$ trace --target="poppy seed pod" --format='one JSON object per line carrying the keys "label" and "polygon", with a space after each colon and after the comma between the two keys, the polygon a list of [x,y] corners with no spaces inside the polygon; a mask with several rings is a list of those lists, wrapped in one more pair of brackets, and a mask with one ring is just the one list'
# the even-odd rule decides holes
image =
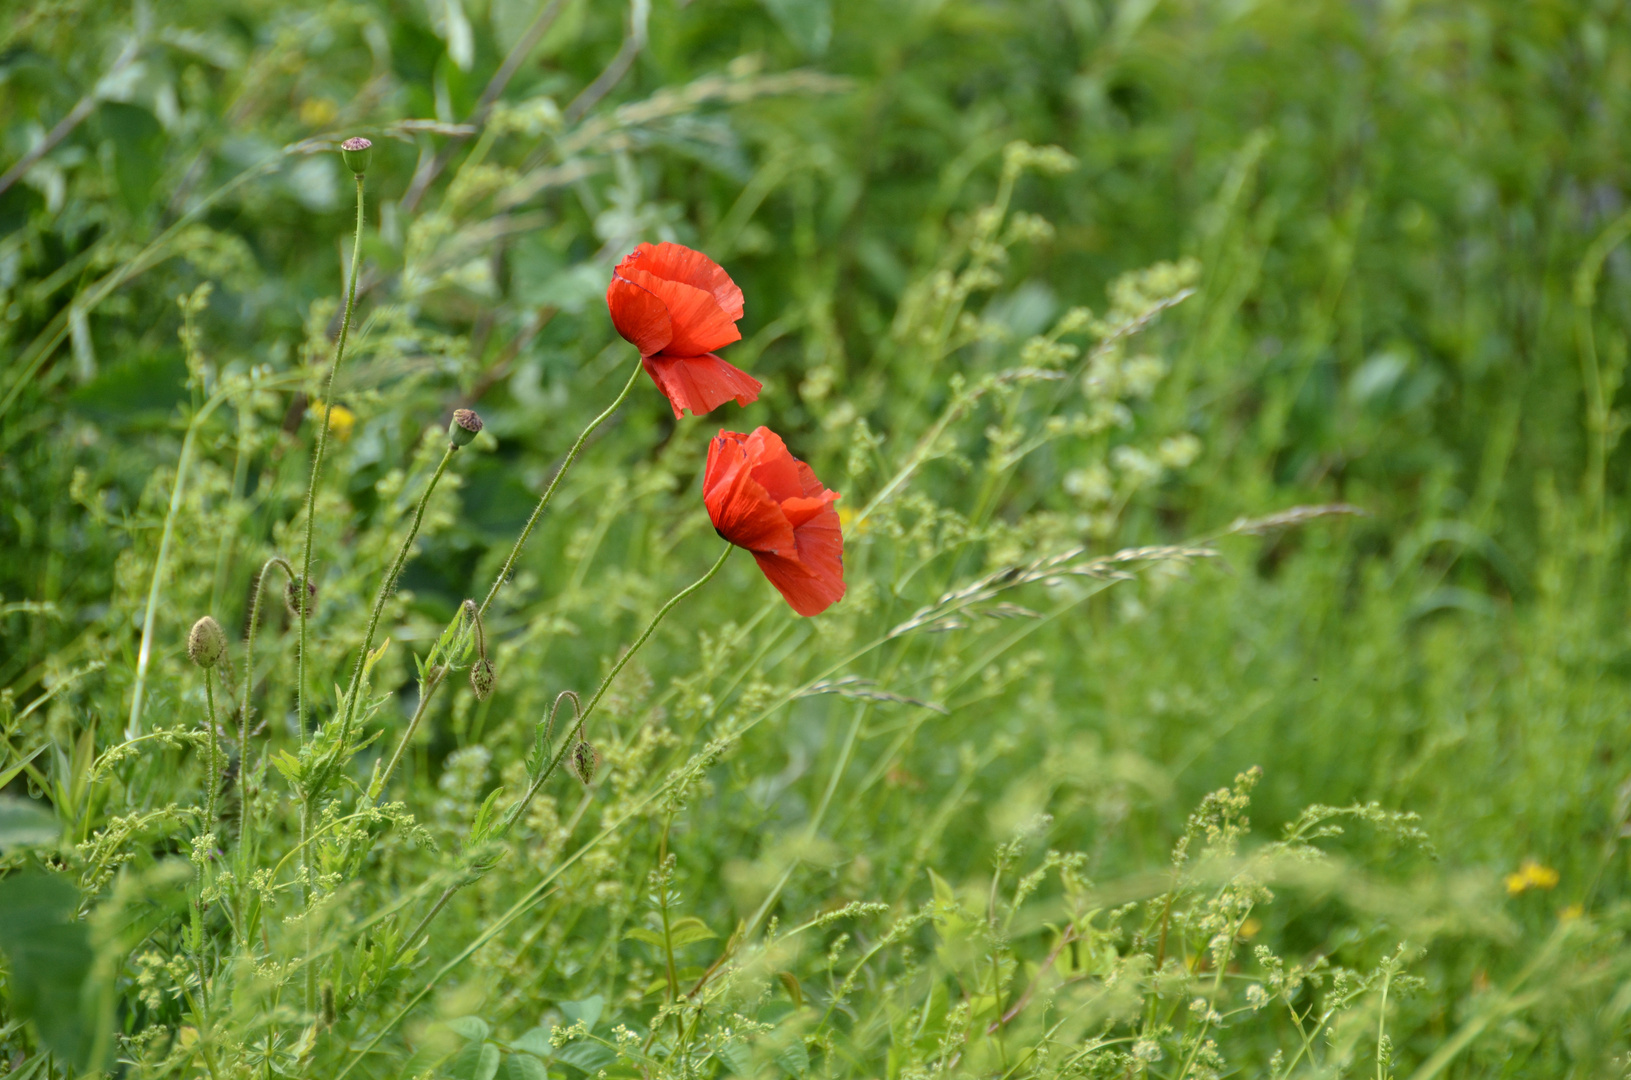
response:
{"label": "poppy seed pod", "polygon": [[491,694],[495,685],[495,674],[492,664],[485,658],[481,658],[470,670],[470,681],[474,694],[478,700],[486,700]]}
{"label": "poppy seed pod", "polygon": [[575,774],[583,784],[588,785],[592,781],[600,762],[600,754],[589,742],[580,740],[573,747],[571,754],[571,766]]}
{"label": "poppy seed pod", "polygon": [[448,434],[451,444],[455,447],[463,447],[469,445],[483,428],[483,422],[477,413],[468,409],[459,409],[454,412],[448,428]]}
{"label": "poppy seed pod", "polygon": [[212,617],[206,615],[195,622],[188,636],[187,653],[190,660],[197,666],[206,668],[214,666],[220,662],[227,649],[227,640],[221,625]]}
{"label": "poppy seed pod", "polygon": [[[299,590],[295,581],[290,581],[285,586],[284,597],[287,610],[292,618],[299,618],[301,614],[301,606],[299,600]],[[306,596],[305,613],[308,618],[314,614],[316,588],[315,584],[308,582],[306,586]]]}
{"label": "poppy seed pod", "polygon": [[365,173],[370,163],[372,142],[364,137],[354,137],[344,141],[341,145],[342,156],[346,166],[355,174],[359,176]]}

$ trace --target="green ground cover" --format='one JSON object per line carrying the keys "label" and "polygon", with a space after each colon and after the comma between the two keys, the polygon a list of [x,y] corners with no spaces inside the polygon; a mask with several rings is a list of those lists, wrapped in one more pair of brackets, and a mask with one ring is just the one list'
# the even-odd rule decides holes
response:
{"label": "green ground cover", "polygon": [[[1626,833],[1631,824],[1623,376],[1631,337],[1630,14],[1607,0],[463,0],[144,4],[22,1],[0,15],[0,1076],[605,1077],[1624,1077],[1631,1065]],[[484,616],[495,691],[477,699],[466,597],[482,603],[549,478],[639,363],[606,316],[610,266],[639,240],[677,240],[718,259],[745,292],[744,338],[724,354],[767,384],[757,404],[677,421],[645,377],[586,445]],[[668,598],[705,573],[720,551],[699,492],[709,436],[769,424],[842,496],[848,596],[816,619],[795,617],[741,554],[674,611],[612,681],[586,729],[599,763],[588,785],[546,762],[573,749],[557,694],[591,694]],[[373,601],[438,464],[454,407],[479,410],[486,427],[435,487],[358,695],[345,695]],[[267,559],[304,556],[309,521],[315,597],[302,667],[299,621]],[[327,462],[308,518],[307,486],[351,268],[357,313],[328,406]],[[354,186],[334,147],[355,133],[373,139],[359,260],[352,261]],[[188,627],[207,614],[227,629],[224,667],[188,663]]]}

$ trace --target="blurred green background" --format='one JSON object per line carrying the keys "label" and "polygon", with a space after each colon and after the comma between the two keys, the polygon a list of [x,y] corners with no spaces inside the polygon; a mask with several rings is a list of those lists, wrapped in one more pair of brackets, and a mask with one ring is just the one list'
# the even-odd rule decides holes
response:
{"label": "blurred green background", "polygon": [[[1265,770],[1252,815],[1268,834],[1309,803],[1371,802],[1420,814],[1447,877],[1481,884],[1501,931],[1445,933],[1400,1033],[1401,1077],[1481,1016],[1444,1076],[1622,1075],[1626,1010],[1607,978],[1629,880],[1620,841],[1631,805],[1623,375],[1631,332],[1630,9],[1610,0],[558,0],[130,4],[17,0],[0,21],[0,678],[7,716],[55,685],[51,734],[69,755],[77,731],[112,739],[125,719],[146,592],[184,430],[219,371],[290,377],[202,429],[196,490],[158,629],[157,711],[178,702],[184,629],[202,609],[241,627],[249,574],[269,550],[291,551],[308,455],[301,366],[324,358],[349,249],[352,187],[331,147],[357,132],[373,138],[361,295],[370,328],[336,395],[356,420],[338,449],[326,539],[359,597],[422,435],[458,404],[481,410],[489,432],[405,579],[398,642],[426,641],[465,595],[480,595],[559,455],[617,387],[627,358],[601,303],[609,264],[639,240],[673,239],[707,251],[747,294],[744,341],[725,354],[768,384],[758,406],[681,423],[643,386],[531,547],[517,587],[540,601],[497,629],[542,685],[582,684],[644,613],[705,565],[694,485],[698,448],[714,427],[770,423],[857,510],[882,482],[866,455],[898,462],[944,402],[897,335],[900,308],[994,191],[1011,140],[1063,147],[1077,169],[1019,179],[1013,207],[1051,221],[1052,235],[1017,247],[968,309],[1025,337],[1079,304],[1101,309],[1116,277],[1163,260],[1198,259],[1196,293],[1163,316],[1148,345],[1169,371],[1136,420],[1149,440],[1192,431],[1202,450],[1103,521],[1076,516],[1068,452],[1034,462],[985,509],[1013,520],[1046,509],[1093,549],[1182,541],[1297,505],[1346,502],[1366,513],[1220,541],[1223,559],[1127,585],[1040,632],[988,695],[897,745],[886,726],[856,754],[893,778],[831,840],[871,858],[885,899],[922,889],[925,860],[950,877],[988,868],[994,824],[1034,805],[1055,815],[1050,845],[1100,851],[1108,874],[1160,864],[1195,801],[1253,764]],[[796,709],[721,786],[796,791],[687,834],[700,904],[729,905],[707,882],[773,824],[804,821],[831,762],[845,722]],[[1606,934],[1536,1001],[1511,997],[1560,919],[1580,911]],[[424,778],[536,701],[450,710],[424,749]],[[1277,917],[1283,940],[1331,954],[1393,942],[1336,940],[1321,900]],[[768,593],[743,562],[692,631],[751,620]],[[689,630],[650,660],[658,692],[699,664]],[[214,283],[198,322],[202,359],[188,365],[176,298]],[[1506,892],[1501,881],[1528,859],[1558,871],[1555,886]],[[1349,855],[1375,873],[1416,873],[1390,849],[1355,844]],[[1038,795],[1037,763],[1061,754],[1083,772]],[[959,824],[915,847],[912,822],[945,805]],[[835,880],[798,877],[786,903],[816,906]],[[971,782],[957,753],[1005,739]]]}

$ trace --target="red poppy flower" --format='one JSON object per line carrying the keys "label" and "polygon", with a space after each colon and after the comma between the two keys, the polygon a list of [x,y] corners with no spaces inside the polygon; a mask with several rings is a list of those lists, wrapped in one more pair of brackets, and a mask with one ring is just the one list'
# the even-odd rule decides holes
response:
{"label": "red poppy flower", "polygon": [[794,458],[778,435],[761,426],[750,435],[723,431],[711,442],[704,480],[704,500],[714,526],[724,539],[753,553],[762,571],[797,613],[807,616],[818,614],[844,596],[842,538],[838,515],[831,505],[840,495],[825,488],[806,464]]}
{"label": "red poppy flower", "polygon": [[699,416],[733,398],[741,406],[755,402],[762,384],[712,352],[741,338],[736,323],[743,315],[743,294],[723,269],[704,254],[679,245],[642,243],[615,268],[606,299],[617,332],[640,350],[645,370],[668,398],[677,418],[687,409]]}

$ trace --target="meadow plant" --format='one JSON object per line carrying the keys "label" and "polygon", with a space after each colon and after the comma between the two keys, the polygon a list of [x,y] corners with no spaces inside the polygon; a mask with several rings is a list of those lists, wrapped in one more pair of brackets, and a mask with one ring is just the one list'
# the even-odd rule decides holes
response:
{"label": "meadow plant", "polygon": [[[205,156],[148,176],[136,101],[168,49],[225,72],[240,58],[214,37],[141,23],[86,106],[107,97],[109,183],[87,200],[151,208],[17,293],[20,312],[80,274],[68,306],[23,322],[0,402],[6,441],[53,471],[101,437],[95,425],[31,419],[46,388],[70,383],[87,411],[106,398],[96,336],[124,319],[140,343],[177,325],[179,399],[165,398],[149,472],[115,478],[119,455],[63,473],[43,534],[85,530],[98,597],[60,636],[50,558],[40,599],[0,605],[32,644],[1,660],[0,1076],[553,1078],[760,1077],[1393,1077],[1627,1074],[1628,963],[1614,879],[1631,793],[1600,815],[1604,841],[1563,871],[1533,856],[1498,873],[1442,855],[1416,815],[1344,796],[1288,810],[1285,777],[1343,776],[1371,760],[1329,732],[1363,728],[1368,712],[1256,726],[1260,689],[1224,706],[1218,687],[1279,662],[1306,688],[1301,652],[1272,647],[1312,610],[1357,626],[1325,678],[1358,702],[1395,679],[1423,711],[1455,713],[1456,650],[1487,640],[1408,613],[1410,649],[1438,660],[1437,682],[1387,652],[1370,583],[1295,556],[1371,521],[1337,489],[1195,528],[1174,493],[1216,510],[1235,457],[1228,347],[1278,211],[1245,203],[1268,136],[1238,146],[1200,239],[1111,280],[1103,311],[1060,303],[1029,274],[1061,229],[1036,209],[1080,164],[1070,152],[978,131],[938,178],[909,270],[861,239],[859,259],[892,289],[889,303],[833,309],[847,287],[825,242],[848,221],[844,168],[815,143],[776,142],[775,109],[848,91],[845,80],[746,57],[640,100],[602,104],[667,16],[635,0],[609,65],[563,106],[550,86],[516,102],[503,95],[525,58],[582,7],[550,1],[521,21],[481,95],[462,81],[480,61],[463,4],[399,37],[361,6],[292,11],[243,64],[239,122],[322,41],[347,40],[355,57],[437,49],[409,116],[342,140],[398,84],[363,71],[356,105],[304,86],[300,137],[275,149],[233,146],[245,167],[213,188]],[[273,177],[337,231],[338,297],[262,290],[254,252],[210,208],[274,212]],[[650,171],[662,147],[728,157],[716,110],[757,104],[768,148],[745,187],[695,230]],[[1517,714],[1570,698],[1605,711],[1571,667],[1600,644],[1572,636],[1564,553],[1536,574],[1547,615],[1520,640],[1540,661],[1507,692]],[[1459,761],[1548,752],[1425,724],[1385,743],[1381,787],[1418,796]],[[1100,51],[1069,93],[1088,112],[1120,99],[1106,72],[1138,59],[1154,5],[1062,5]],[[1606,544],[1610,406],[1624,351],[1607,335],[1595,385],[1586,512],[1594,545]],[[60,209],[74,168],[53,128],[1,179]],[[1341,244],[1290,363],[1312,392],[1346,275]],[[1299,389],[1270,397],[1255,435],[1274,450],[1307,419]],[[1176,811],[1197,776],[1235,775],[1231,740],[1247,737],[1271,760]],[[49,251],[59,233],[33,226],[0,248],[6,290],[25,246]],[[1541,528],[1564,536],[1578,508],[1540,484]],[[283,328],[274,346],[234,342],[231,319],[252,314]],[[791,263],[776,289],[725,269],[767,255]],[[758,201],[786,187],[786,236],[753,221]],[[151,94],[155,109],[193,107],[205,76]],[[1575,290],[1587,331],[1609,239]],[[776,15],[814,55],[824,30]],[[1572,764],[1552,762],[1553,793],[1578,787]],[[1578,808],[1561,795],[1546,804],[1566,833]],[[1252,621],[1271,600],[1291,612],[1269,629]],[[1197,671],[1202,642],[1231,664]],[[1252,830],[1267,801],[1280,828]]]}

